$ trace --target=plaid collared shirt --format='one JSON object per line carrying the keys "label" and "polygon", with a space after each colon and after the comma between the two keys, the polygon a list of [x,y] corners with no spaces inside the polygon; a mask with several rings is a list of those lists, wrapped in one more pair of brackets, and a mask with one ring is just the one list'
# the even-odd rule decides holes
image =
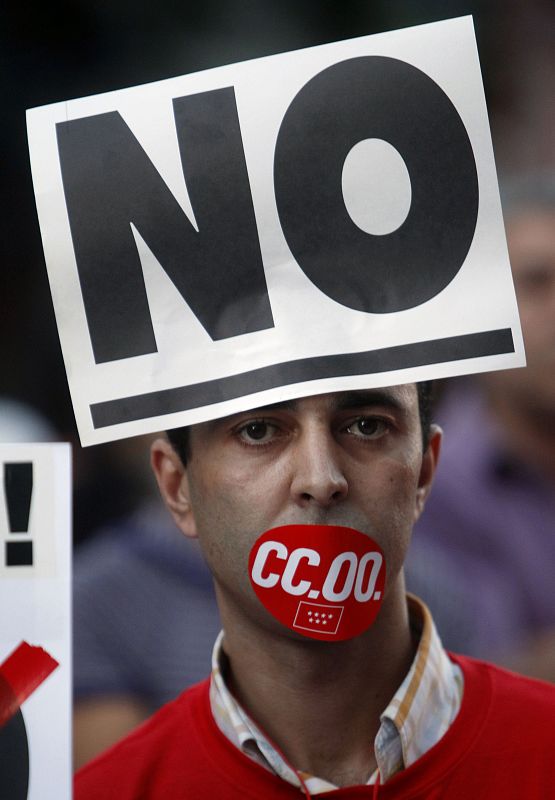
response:
{"label": "plaid collared shirt", "polygon": [[[451,662],[443,648],[428,608],[416,597],[408,595],[409,616],[412,629],[419,635],[419,644],[411,667],[400,687],[380,717],[380,727],[374,741],[375,758],[378,768],[368,779],[368,785],[376,782],[379,770],[380,782],[384,783],[396,773],[412,764],[440,740],[455,718],[460,708],[463,689],[463,679],[461,669]],[[224,636],[222,631],[216,641],[213,652],[210,697],[212,712],[218,726],[227,738],[247,755],[291,784],[301,788],[301,780],[311,795],[317,795],[338,788],[328,781],[302,771],[296,771],[290,766],[236,701],[226,686],[222,674],[222,644]]]}

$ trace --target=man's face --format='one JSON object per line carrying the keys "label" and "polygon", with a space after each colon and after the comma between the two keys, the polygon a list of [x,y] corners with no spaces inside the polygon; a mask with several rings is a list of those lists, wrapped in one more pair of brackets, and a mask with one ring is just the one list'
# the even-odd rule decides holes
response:
{"label": "man's face", "polygon": [[[388,577],[386,591],[397,580],[405,556],[413,523],[419,514],[431,483],[441,433],[432,431],[432,443],[423,459],[417,392],[414,384],[378,390],[336,393],[305,398],[239,414],[191,427],[190,458],[180,488],[189,505],[170,506],[180,527],[190,536],[198,536],[220,593],[229,602],[258,615],[265,613],[252,593],[247,568],[249,553],[258,537],[268,529],[287,524],[331,524],[352,527],[372,537],[384,550]],[[161,472],[154,455],[155,471]]]}
{"label": "man's face", "polygon": [[507,220],[507,238],[527,357],[527,368],[494,373],[484,378],[509,401],[549,411],[555,407],[555,211],[531,209],[514,215]]}

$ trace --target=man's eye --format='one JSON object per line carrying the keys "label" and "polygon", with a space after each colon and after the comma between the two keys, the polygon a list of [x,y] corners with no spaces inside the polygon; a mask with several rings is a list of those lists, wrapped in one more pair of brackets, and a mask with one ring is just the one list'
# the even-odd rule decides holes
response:
{"label": "man's eye", "polygon": [[529,265],[528,269],[523,271],[522,275],[517,275],[515,279],[515,286],[523,295],[526,294],[530,296],[546,296],[553,283],[553,270],[547,265],[540,263]]}
{"label": "man's eye", "polygon": [[239,429],[238,434],[242,441],[249,444],[264,444],[270,441],[277,431],[276,426],[273,425],[264,421],[253,421],[246,424]]}
{"label": "man's eye", "polygon": [[387,423],[381,419],[373,417],[364,417],[358,419],[347,427],[347,432],[360,438],[377,438],[382,435],[387,431]]}

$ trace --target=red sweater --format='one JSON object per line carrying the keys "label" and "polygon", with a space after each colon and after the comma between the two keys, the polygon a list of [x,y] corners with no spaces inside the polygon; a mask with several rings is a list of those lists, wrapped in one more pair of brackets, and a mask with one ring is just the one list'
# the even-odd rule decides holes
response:
{"label": "red sweater", "polygon": [[[443,738],[418,761],[379,787],[378,800],[478,800],[485,797],[494,800],[542,800],[555,796],[555,687],[518,676],[479,661],[458,656],[452,658],[462,667],[465,682],[463,700],[458,716]],[[220,732],[211,714],[207,680],[185,692],[120,743],[82,769],[76,777],[74,800],[300,800],[302,793],[245,756]],[[372,798],[373,786],[354,786],[325,793],[324,798]]]}

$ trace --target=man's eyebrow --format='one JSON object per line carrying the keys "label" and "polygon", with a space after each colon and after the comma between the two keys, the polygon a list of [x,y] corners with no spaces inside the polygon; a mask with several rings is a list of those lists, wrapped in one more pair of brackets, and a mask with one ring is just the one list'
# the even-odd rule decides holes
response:
{"label": "man's eyebrow", "polygon": [[[401,411],[405,410],[404,404],[390,392],[382,390],[355,390],[357,391],[340,392],[336,394],[333,404],[333,408],[337,410],[357,409],[372,406],[382,406]],[[253,413],[258,413],[262,414],[268,411],[287,410],[297,410],[299,402],[298,398],[270,404],[252,410]]]}
{"label": "man's eyebrow", "polygon": [[[405,413],[406,409],[404,403],[386,390],[358,390],[350,392],[338,392],[333,403],[333,409],[338,411],[353,410],[375,406],[381,406]],[[247,412],[240,412],[241,414],[248,413],[254,416],[262,416],[269,412],[283,410],[296,411],[299,404],[299,399],[292,399],[262,406],[252,409]]]}
{"label": "man's eyebrow", "polygon": [[248,412],[243,412],[246,413],[257,414],[262,415],[268,411],[287,410],[295,410],[298,406],[298,400],[293,399],[279,402],[267,405],[252,409]]}
{"label": "man's eyebrow", "polygon": [[381,406],[402,412],[406,411],[405,405],[395,396],[387,391],[375,390],[370,390],[366,391],[359,391],[347,392],[339,394],[335,406],[337,410],[344,410],[366,408],[372,406]]}

